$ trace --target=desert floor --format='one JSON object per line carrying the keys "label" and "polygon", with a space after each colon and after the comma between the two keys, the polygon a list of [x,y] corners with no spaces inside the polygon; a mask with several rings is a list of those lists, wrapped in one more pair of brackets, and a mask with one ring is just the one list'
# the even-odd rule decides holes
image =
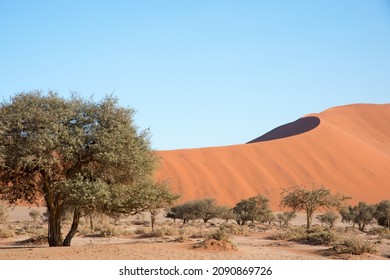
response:
{"label": "desert floor", "polygon": [[[270,238],[283,230],[276,225],[272,226],[257,225],[248,227],[247,233],[243,235],[232,235],[230,239],[235,246],[223,249],[218,242],[195,248],[193,246],[200,243],[205,239],[201,236],[192,236],[179,241],[177,234],[149,237],[145,233],[150,232],[147,226],[147,216],[138,217],[122,218],[114,228],[121,228],[121,233],[108,237],[104,237],[100,234],[92,233],[84,229],[88,227],[86,220],[82,225],[79,232],[73,240],[71,247],[63,247],[49,248],[45,242],[31,241],[31,234],[16,235],[12,237],[0,239],[0,260],[24,260],[28,259],[39,260],[175,260],[237,260],[241,259],[248,260],[308,260],[347,259],[382,260],[390,258],[390,239],[350,230],[353,234],[365,240],[370,240],[376,247],[378,252],[374,254],[353,255],[349,254],[334,254],[331,245],[315,245],[283,240],[277,240]],[[14,228],[41,228],[43,235],[46,229],[44,223],[35,223],[29,218],[28,213],[31,209],[24,207],[16,207],[10,213],[9,224]],[[156,230],[163,228],[182,228],[182,222],[177,220],[175,224],[170,220],[160,217],[156,226]],[[207,227],[200,223],[190,224],[191,230],[203,228],[207,230],[218,229],[218,224],[210,223]],[[294,226],[304,225],[305,218],[302,212],[293,222]],[[335,227],[341,232],[347,231],[348,226],[338,223]],[[108,223],[100,220],[97,224]]]}

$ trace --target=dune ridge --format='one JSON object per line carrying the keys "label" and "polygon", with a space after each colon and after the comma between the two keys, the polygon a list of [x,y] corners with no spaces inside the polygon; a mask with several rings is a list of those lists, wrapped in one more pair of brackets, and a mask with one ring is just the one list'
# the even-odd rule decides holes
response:
{"label": "dune ridge", "polygon": [[[306,115],[299,120],[277,128],[265,134],[270,139],[231,146],[163,151],[157,151],[162,160],[156,178],[169,180],[174,191],[182,195],[182,201],[199,198],[213,197],[218,203],[232,206],[240,200],[258,194],[262,194],[269,198],[271,207],[275,210],[279,210],[280,194],[283,188],[299,184],[310,186],[314,183],[318,186],[323,185],[335,192],[341,193],[353,197],[351,203],[362,201],[373,203],[390,198],[390,104],[354,104],[330,108],[320,113]],[[310,124],[302,127],[302,120],[311,120]]]}

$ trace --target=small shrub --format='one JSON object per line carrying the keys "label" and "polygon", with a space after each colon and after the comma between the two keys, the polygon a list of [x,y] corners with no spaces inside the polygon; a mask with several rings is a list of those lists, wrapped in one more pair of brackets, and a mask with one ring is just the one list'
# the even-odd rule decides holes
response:
{"label": "small shrub", "polygon": [[99,226],[94,227],[96,228],[94,229],[97,234],[103,237],[111,237],[119,235],[120,233],[115,227],[109,224],[103,224]]}
{"label": "small shrub", "polygon": [[35,223],[40,216],[41,218],[41,213],[37,210],[36,209],[32,209],[31,211],[30,209],[29,216],[32,218]]}
{"label": "small shrub", "polygon": [[[325,244],[330,244],[336,241],[337,239],[336,235],[332,232],[324,230],[320,231],[315,230],[315,231],[307,233],[306,240],[309,243],[314,245]],[[300,241],[304,241],[305,239],[304,239]]]}
{"label": "small shrub", "polygon": [[303,238],[307,233],[306,229],[302,227],[294,227],[296,228],[292,228],[286,231],[281,232],[274,235],[270,238],[277,240],[295,240]]}
{"label": "small shrub", "polygon": [[21,227],[17,228],[17,230],[15,231],[17,235],[28,235],[32,236],[41,234],[42,233],[46,233],[47,236],[47,229],[43,228],[43,226],[34,224],[26,224]]}
{"label": "small shrub", "polygon": [[194,248],[201,248],[219,250],[235,250],[236,248],[235,246],[230,239],[230,234],[225,230],[221,229],[217,229],[209,233],[205,239],[201,242],[198,243],[194,245]]}
{"label": "small shrub", "polygon": [[241,225],[243,226],[236,224],[223,224],[220,226],[220,230],[222,230],[226,232],[231,235],[238,235],[236,236],[242,235],[247,236],[249,233],[249,229],[247,225]]}
{"label": "small shrub", "polygon": [[297,227],[274,235],[271,239],[280,240],[286,240],[300,242],[309,243],[313,245],[326,244],[331,244],[337,240],[337,236],[332,232],[318,228],[313,228],[309,230],[305,228],[301,227]]}
{"label": "small shrub", "polygon": [[356,255],[360,255],[366,253],[374,254],[378,252],[375,246],[372,242],[366,241],[357,238],[353,238],[351,239],[346,239],[341,242],[337,244],[332,248],[335,253],[338,254],[342,254],[344,253]]}
{"label": "small shrub", "polygon": [[383,227],[385,228],[379,227],[373,227],[375,228],[371,228],[367,233],[369,235],[377,235],[381,238],[383,238],[390,239],[390,229]]}
{"label": "small shrub", "polygon": [[152,232],[151,228],[147,227],[138,227],[134,232],[135,234],[142,235],[146,235],[151,233]]}
{"label": "small shrub", "polygon": [[6,206],[2,204],[0,204],[0,224],[7,222],[9,215],[8,211]]}
{"label": "small shrub", "polygon": [[296,214],[294,211],[290,211],[288,212],[278,213],[276,216],[276,220],[279,224],[280,227],[288,227],[292,219],[296,218],[297,215]]}
{"label": "small shrub", "polygon": [[0,239],[8,238],[16,236],[15,235],[15,233],[13,229],[11,228],[13,227],[3,227],[5,228],[0,228]]}
{"label": "small shrub", "polygon": [[216,230],[211,232],[207,235],[206,239],[212,239],[220,241],[230,242],[230,235],[227,230],[222,229],[218,229]]}
{"label": "small shrub", "polygon": [[334,212],[328,211],[328,212],[316,216],[317,220],[321,222],[321,227],[324,224],[328,225],[329,228],[333,228],[333,227],[335,223],[338,218],[338,214],[337,216]]}

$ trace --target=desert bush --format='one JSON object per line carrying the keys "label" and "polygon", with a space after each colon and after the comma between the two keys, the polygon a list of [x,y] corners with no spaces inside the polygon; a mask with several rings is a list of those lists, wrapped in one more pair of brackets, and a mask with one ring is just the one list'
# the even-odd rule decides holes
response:
{"label": "desert bush", "polygon": [[314,245],[325,244],[331,244],[337,240],[337,236],[333,232],[325,230],[313,230],[310,232],[308,232],[305,239],[299,241],[305,241],[309,243]]}
{"label": "desert bush", "polygon": [[108,223],[102,223],[104,224],[100,224],[96,225],[93,231],[97,234],[103,237],[111,237],[120,235],[122,232],[120,231],[114,226]]}
{"label": "desert bush", "polygon": [[234,213],[232,208],[225,206],[220,206],[220,213],[219,218],[220,218],[226,221],[224,222],[227,223],[230,221],[228,220],[234,220],[236,217],[235,213]]}
{"label": "desert bush", "polygon": [[210,232],[209,233],[204,240],[194,245],[194,248],[204,248],[208,249],[208,248],[220,250],[235,250],[236,248],[232,241],[230,239],[230,235],[226,230],[219,228],[221,229],[214,230]]}
{"label": "desert bush", "polygon": [[280,227],[288,227],[292,219],[293,219],[297,216],[295,212],[293,211],[287,211],[289,212],[278,213],[276,216],[276,220],[279,224]]}
{"label": "desert bush", "polygon": [[206,239],[212,239],[220,241],[229,242],[230,242],[230,239],[231,235],[226,229],[222,228],[215,230],[210,232],[207,236]]}
{"label": "desert bush", "polygon": [[301,227],[296,227],[280,232],[279,232],[271,236],[271,239],[280,240],[294,240],[302,238],[304,236],[306,236],[307,232],[305,228]]}
{"label": "desert bush", "polygon": [[46,236],[47,234],[47,229],[40,225],[28,223],[29,224],[25,224],[21,227],[14,231],[18,235],[30,235],[30,236],[34,235],[38,235],[46,232]]}
{"label": "desert bush", "polygon": [[205,224],[210,220],[221,217],[224,210],[222,207],[215,204],[215,200],[211,198],[206,199],[201,199],[197,200],[189,201],[185,203],[171,208],[166,217],[174,219],[174,220],[179,219],[183,220],[184,224],[192,220],[202,219]]}
{"label": "desert bush", "polygon": [[34,220],[32,221],[36,222],[38,218],[42,217],[42,216],[39,210],[35,209],[33,209],[29,211],[29,216]]}
{"label": "desert bush", "polygon": [[222,230],[226,232],[231,235],[243,235],[247,236],[249,234],[249,230],[248,226],[244,225],[243,226],[234,224],[224,224],[220,226],[220,230]]}
{"label": "desert bush", "polygon": [[374,213],[374,216],[377,221],[379,225],[387,228],[390,229],[390,200],[385,200],[376,205],[376,209]]}
{"label": "desert bush", "polygon": [[188,240],[189,240],[190,236],[188,231],[184,228],[179,230],[179,233],[176,239],[175,240],[175,241],[180,242],[184,242]]}
{"label": "desert bush", "polygon": [[4,223],[8,220],[9,214],[6,206],[0,203],[0,224]]}
{"label": "desert bush", "polygon": [[296,227],[283,232],[278,233],[272,236],[272,239],[279,240],[286,240],[300,242],[309,243],[314,245],[323,244],[330,244],[336,241],[337,237],[335,233],[325,230],[318,228],[313,228],[309,230],[305,228],[301,227]]}
{"label": "desert bush", "polygon": [[316,219],[321,222],[321,227],[324,224],[328,225],[329,228],[333,228],[334,224],[338,218],[338,217],[334,212],[328,211],[328,212],[316,216]]}
{"label": "desert bush", "polygon": [[15,236],[15,232],[12,227],[8,226],[9,227],[0,227],[0,239],[13,237]]}
{"label": "desert bush", "polygon": [[255,220],[262,222],[267,222],[272,220],[273,215],[269,208],[269,199],[261,195],[257,195],[248,199],[244,199],[237,203],[233,210],[236,215],[236,219],[237,223],[241,225],[245,225],[250,220],[253,224]]}
{"label": "desert bush", "polygon": [[172,236],[176,236],[180,235],[179,230],[173,227],[163,226],[164,227],[157,228],[153,230],[149,227],[141,227],[137,229],[136,228],[135,234],[143,235],[141,236],[143,237],[149,238],[154,237],[159,237]]}
{"label": "desert bush", "polygon": [[372,205],[369,205],[365,202],[360,202],[355,206],[351,206],[345,207],[340,210],[340,214],[342,217],[342,221],[353,222],[353,225],[358,224],[358,227],[360,231],[364,231],[366,226],[373,223],[374,218],[374,214],[376,210],[376,206]]}
{"label": "desert bush", "polygon": [[390,239],[390,229],[386,228],[378,227],[373,227],[366,233],[369,235],[376,235],[382,238]]}
{"label": "desert bush", "polygon": [[378,252],[375,246],[372,242],[366,241],[356,238],[352,238],[350,239],[345,239],[342,241],[336,244],[332,249],[336,254],[341,254],[346,253],[356,255],[360,255],[366,253],[374,254]]}
{"label": "desert bush", "polygon": [[151,228],[147,227],[138,227],[134,232],[135,234],[142,235],[146,235],[151,233]]}
{"label": "desert bush", "polygon": [[155,229],[155,233],[158,235],[163,236],[177,236],[179,233],[178,229],[177,229],[173,227],[166,226],[162,226],[162,227]]}

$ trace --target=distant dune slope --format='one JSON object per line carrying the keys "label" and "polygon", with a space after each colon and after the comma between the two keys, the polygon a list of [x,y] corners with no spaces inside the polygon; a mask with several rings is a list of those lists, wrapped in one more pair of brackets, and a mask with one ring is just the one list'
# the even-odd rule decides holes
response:
{"label": "distant dune slope", "polygon": [[360,201],[375,203],[385,199],[390,199],[390,104],[377,105],[371,104],[356,104],[331,108],[319,114],[310,114],[299,120],[277,128],[247,144],[219,147],[165,151],[158,151],[162,161],[156,176],[160,179],[168,179],[174,191],[182,194],[182,202],[191,199],[213,197],[221,204],[234,205],[241,199],[260,194],[267,196],[271,201],[271,207],[277,211],[280,200],[280,194],[283,188],[299,184],[305,184],[309,186],[314,183],[325,186],[333,191],[352,196],[351,204]]}

